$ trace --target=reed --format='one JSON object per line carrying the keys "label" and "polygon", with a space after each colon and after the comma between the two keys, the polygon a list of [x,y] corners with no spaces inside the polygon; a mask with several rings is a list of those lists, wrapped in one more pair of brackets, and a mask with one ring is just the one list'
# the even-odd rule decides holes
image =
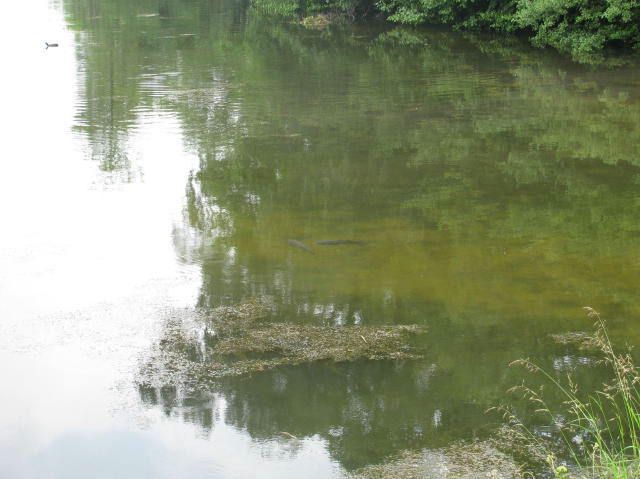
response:
{"label": "reed", "polygon": [[640,475],[640,372],[629,353],[618,353],[614,350],[605,322],[594,308],[585,307],[588,317],[593,320],[594,332],[587,340],[590,347],[594,347],[599,352],[600,360],[612,374],[610,380],[602,385],[601,389],[587,394],[579,394],[577,386],[569,374],[563,381],[528,359],[516,360],[512,365],[524,365],[531,373],[539,373],[556,388],[564,400],[565,411],[552,411],[543,397],[543,388],[535,390],[523,384],[510,389],[522,393],[525,398],[536,405],[536,412],[548,415],[553,426],[558,432],[574,464],[559,464],[550,443],[524,427],[510,410],[503,409],[507,418],[513,423],[517,424],[533,444],[546,454],[546,459],[555,477],[559,479],[579,478],[583,479],[638,479]]}

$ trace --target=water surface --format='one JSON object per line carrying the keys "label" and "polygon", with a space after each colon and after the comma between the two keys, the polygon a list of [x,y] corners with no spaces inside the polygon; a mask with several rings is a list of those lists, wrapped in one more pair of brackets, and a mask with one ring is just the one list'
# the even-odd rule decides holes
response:
{"label": "water surface", "polygon": [[[508,398],[505,392],[522,374],[507,367],[509,361],[529,355],[561,374],[571,370],[590,385],[601,376],[586,353],[553,343],[548,334],[590,328],[580,307],[593,305],[608,318],[615,338],[637,345],[639,258],[640,146],[640,69],[634,65],[612,69],[578,66],[553,53],[533,50],[515,40],[368,24],[315,30],[277,22],[233,1],[68,1],[10,5],[2,20],[3,35],[25,38],[6,52],[13,72],[3,78],[9,133],[2,144],[0,272],[0,357],[4,379],[0,394],[2,476],[12,477],[332,477],[415,450],[440,448],[458,440],[489,436],[501,421],[482,412]],[[429,331],[415,340],[425,360],[311,364],[216,381],[205,394],[192,395],[179,384],[140,386],[136,380],[141,365],[177,322],[202,331],[195,312],[257,299],[269,304],[269,320],[311,325],[360,326],[420,324]],[[327,240],[353,240],[364,244],[317,245]],[[306,244],[315,254],[290,246],[290,238]],[[58,49],[44,49],[44,41],[61,43]]]}

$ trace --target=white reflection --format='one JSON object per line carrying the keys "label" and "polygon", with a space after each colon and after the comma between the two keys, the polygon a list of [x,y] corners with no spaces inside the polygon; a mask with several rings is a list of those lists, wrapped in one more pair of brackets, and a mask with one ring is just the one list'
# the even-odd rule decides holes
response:
{"label": "white reflection", "polygon": [[441,426],[442,422],[442,412],[438,409],[434,411],[432,420],[433,426],[434,428],[438,428]]}

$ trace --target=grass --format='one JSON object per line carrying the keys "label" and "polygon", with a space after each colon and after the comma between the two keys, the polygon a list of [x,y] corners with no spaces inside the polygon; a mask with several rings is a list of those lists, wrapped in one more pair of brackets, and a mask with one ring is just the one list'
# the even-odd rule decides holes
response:
{"label": "grass", "polygon": [[[553,452],[547,452],[547,461],[555,477],[559,479],[637,479],[640,474],[640,372],[627,352],[623,354],[615,352],[604,321],[598,312],[589,307],[585,307],[588,316],[594,322],[594,334],[581,339],[599,352],[601,362],[611,373],[611,379],[599,390],[585,395],[580,393],[576,384],[568,374],[565,380],[560,380],[528,359],[516,361],[512,364],[524,365],[529,371],[540,374],[556,388],[564,399],[566,410],[559,414],[549,408],[543,397],[542,390],[533,390],[523,384],[511,389],[522,392],[524,397],[536,405],[536,412],[548,415],[561,437],[574,463],[570,468],[568,464],[559,464]],[[522,426],[525,434],[541,448],[550,450],[548,443]],[[521,425],[514,414],[505,410],[508,419]]]}

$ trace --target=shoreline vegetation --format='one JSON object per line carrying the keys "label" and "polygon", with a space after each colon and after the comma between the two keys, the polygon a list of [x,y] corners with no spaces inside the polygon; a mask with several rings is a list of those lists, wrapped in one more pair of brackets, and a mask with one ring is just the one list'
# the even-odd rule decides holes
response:
{"label": "shoreline vegetation", "polygon": [[[524,366],[530,373],[535,374],[547,385],[560,394],[564,400],[560,408],[549,405],[544,394],[544,383],[537,388],[528,387],[524,382],[510,390],[521,393],[524,401],[529,403],[554,432],[552,436],[544,437],[530,429],[518,416],[512,407],[496,408],[503,411],[504,417],[524,442],[529,441],[531,449],[537,451],[539,457],[544,456],[555,479],[630,479],[640,477],[640,370],[629,353],[619,353],[614,350],[605,322],[597,311],[590,307],[585,307],[588,318],[593,320],[593,334],[577,333],[555,335],[554,339],[563,344],[573,343],[582,349],[595,351],[600,365],[609,370],[610,378],[599,389],[583,391],[569,373],[563,379],[528,359],[515,360],[512,365]],[[557,457],[560,450],[563,460]]]}
{"label": "shoreline vegetation", "polygon": [[544,48],[548,47],[570,54],[575,61],[590,62],[607,48],[626,52],[640,49],[640,0],[569,0],[565,1],[545,0],[499,0],[495,1],[471,0],[251,0],[254,7],[268,14],[298,21],[304,26],[316,28],[344,21],[353,21],[365,18],[380,17],[390,22],[407,25],[443,25],[458,30],[491,32],[501,34],[515,34],[527,37],[534,46]]}

